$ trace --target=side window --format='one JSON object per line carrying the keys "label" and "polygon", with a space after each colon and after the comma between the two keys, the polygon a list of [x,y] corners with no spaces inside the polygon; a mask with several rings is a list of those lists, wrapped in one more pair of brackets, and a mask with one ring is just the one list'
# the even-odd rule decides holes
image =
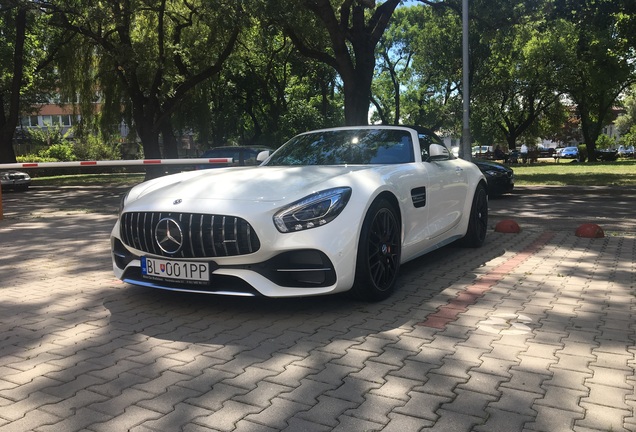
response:
{"label": "side window", "polygon": [[238,150],[233,151],[230,156],[231,157],[233,158],[232,166],[238,166],[242,165],[241,156],[240,150],[236,149]]}
{"label": "side window", "polygon": [[429,156],[430,156],[429,149],[430,146],[433,141],[431,135],[419,134],[418,137],[420,145],[422,162],[428,160]]}
{"label": "side window", "polygon": [[256,159],[259,152],[258,150],[252,149],[246,149],[243,154],[244,156],[244,164],[247,165],[256,165],[257,163]]}

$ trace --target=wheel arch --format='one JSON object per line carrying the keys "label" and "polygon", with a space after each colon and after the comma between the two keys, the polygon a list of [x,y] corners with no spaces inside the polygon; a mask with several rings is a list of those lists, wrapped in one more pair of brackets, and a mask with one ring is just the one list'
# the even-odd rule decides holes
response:
{"label": "wheel arch", "polygon": [[362,214],[362,215],[357,234],[356,243],[356,251],[359,246],[361,240],[362,226],[368,212],[372,207],[374,203],[382,199],[384,199],[388,201],[394,209],[400,222],[400,233],[402,244],[404,241],[403,237],[404,233],[404,224],[402,216],[402,211],[400,206],[400,202],[394,193],[388,190],[383,190],[371,200],[368,203],[367,207]]}
{"label": "wheel arch", "polygon": [[401,221],[402,215],[402,214],[398,199],[397,198],[392,192],[388,191],[384,191],[379,194],[375,198],[370,205],[374,202],[380,199],[385,199],[393,206],[396,211],[398,216]]}

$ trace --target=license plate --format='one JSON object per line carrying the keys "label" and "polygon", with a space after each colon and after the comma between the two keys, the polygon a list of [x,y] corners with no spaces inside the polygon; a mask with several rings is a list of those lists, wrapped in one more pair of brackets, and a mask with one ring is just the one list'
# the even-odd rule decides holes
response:
{"label": "license plate", "polygon": [[141,269],[142,275],[149,277],[153,277],[165,279],[184,281],[201,282],[205,282],[209,281],[209,263],[201,262],[180,261],[159,259],[145,257],[141,257]]}

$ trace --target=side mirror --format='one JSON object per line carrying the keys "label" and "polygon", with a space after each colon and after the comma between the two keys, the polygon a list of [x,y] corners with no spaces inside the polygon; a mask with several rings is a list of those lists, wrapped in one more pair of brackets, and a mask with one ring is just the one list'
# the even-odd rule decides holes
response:
{"label": "side mirror", "polygon": [[429,148],[429,156],[428,161],[433,161],[450,160],[450,154],[448,150],[445,146],[438,144],[431,144]]}
{"label": "side mirror", "polygon": [[266,160],[269,156],[270,155],[270,151],[269,150],[265,150],[260,152],[259,152],[256,159],[258,163],[259,162],[262,162]]}

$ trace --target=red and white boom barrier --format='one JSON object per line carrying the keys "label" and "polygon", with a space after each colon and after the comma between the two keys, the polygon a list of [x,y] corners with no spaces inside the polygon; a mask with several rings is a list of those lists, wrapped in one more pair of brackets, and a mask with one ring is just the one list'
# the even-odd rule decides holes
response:
{"label": "red and white boom barrier", "polygon": [[[146,166],[169,165],[198,165],[209,164],[232,163],[234,158],[193,158],[189,159],[155,159],[133,160],[86,161],[60,162],[38,162],[16,163],[0,164],[0,169],[22,169],[45,168],[64,168],[77,167],[114,166],[118,167],[129,166]],[[0,187],[0,220],[3,220],[2,192]]]}
{"label": "red and white boom barrier", "polygon": [[209,164],[232,163],[234,158],[193,158],[189,159],[154,159],[132,160],[118,160],[96,161],[49,162],[36,162],[16,163],[0,164],[0,169],[16,169],[49,168],[89,167],[94,166],[139,166],[162,165],[190,165]]}

